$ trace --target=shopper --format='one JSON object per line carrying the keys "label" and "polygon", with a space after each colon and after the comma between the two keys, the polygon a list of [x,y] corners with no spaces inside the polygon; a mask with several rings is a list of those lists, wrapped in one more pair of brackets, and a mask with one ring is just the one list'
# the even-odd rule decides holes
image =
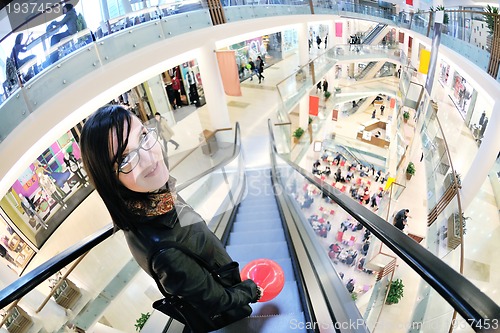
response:
{"label": "shopper", "polygon": [[[61,40],[76,33],[77,31],[77,14],[72,4],[67,3],[63,7],[63,13],[65,14],[64,18],[60,21],[53,21],[48,27],[53,30],[55,29],[59,30],[62,26],[66,25],[67,30],[57,34],[53,35],[51,39],[51,46],[58,44]],[[50,56],[50,63],[52,64],[59,59],[59,53],[57,49]]]}
{"label": "shopper", "polygon": [[174,145],[176,151],[179,147],[179,143],[178,143],[172,139],[174,132],[168,124],[165,118],[163,118],[159,112],[155,112],[155,127],[160,138],[162,139],[163,143],[163,147],[165,150],[165,152],[168,152],[167,143],[170,143]]}
{"label": "shopper", "polygon": [[255,72],[255,68],[256,70],[255,64],[252,59],[253,58],[249,58],[248,66],[249,65],[250,65],[250,69],[249,67],[250,73],[250,81],[253,81],[253,75]]}
{"label": "shopper", "polygon": [[409,216],[409,209],[402,209],[395,215],[394,220],[394,226],[400,230],[402,231],[406,226],[407,224],[407,219]]}
{"label": "shopper", "polygon": [[[19,54],[22,52],[23,53],[27,51],[27,45],[23,42],[23,38],[24,34],[23,33],[19,33],[16,37],[14,46],[11,53],[11,57],[17,69],[21,68],[24,64],[33,59],[37,56],[35,55],[30,55],[24,58],[19,58]],[[29,39],[29,38],[31,34],[30,34],[27,39]]]}
{"label": "shopper", "polygon": [[262,79],[266,79],[265,78],[262,74],[264,71],[264,62],[261,57],[262,56],[258,56],[256,60],[255,67],[256,65],[256,73],[258,77],[259,81],[259,85],[260,84]]}
{"label": "shopper", "polygon": [[80,142],[84,166],[92,183],[103,200],[110,214],[116,230],[122,230],[132,254],[140,266],[149,274],[157,276],[157,280],[164,289],[212,316],[232,316],[227,312],[246,307],[260,298],[260,290],[252,280],[241,281],[238,275],[234,277],[234,286],[224,288],[197,260],[174,247],[163,247],[158,251],[159,242],[169,241],[187,248],[216,269],[232,262],[232,260],[219,240],[208,228],[203,218],[192,209],[175,191],[175,180],[170,176],[161,147],[158,143],[158,135],[155,129],[147,129],[138,118],[119,105],[109,105],[101,108],[88,118],[83,128]]}
{"label": "shopper", "polygon": [[328,91],[328,82],[325,78],[323,81],[322,87],[323,85],[323,91],[326,92]]}

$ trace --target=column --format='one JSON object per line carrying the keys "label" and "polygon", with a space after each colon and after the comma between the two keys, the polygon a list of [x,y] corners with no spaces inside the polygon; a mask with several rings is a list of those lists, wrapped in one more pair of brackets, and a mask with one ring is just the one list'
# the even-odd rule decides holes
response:
{"label": "column", "polygon": [[226,99],[217,61],[215,52],[216,48],[214,40],[210,41],[207,41],[204,46],[199,49],[199,54],[197,58],[207,105],[208,112],[213,129],[224,128],[231,127],[226,100]]}
{"label": "column", "polygon": [[305,95],[300,101],[299,106],[299,125],[302,129],[307,130],[308,126],[309,112],[309,95]]}
{"label": "column", "polygon": [[335,33],[334,28],[334,24],[333,20],[329,20],[327,23],[328,28],[327,30],[328,36],[328,40],[327,49],[329,49],[333,46],[335,45],[334,42]]}
{"label": "column", "polygon": [[462,179],[461,200],[462,198],[462,209],[465,210],[470,204],[479,191],[482,185],[487,178],[492,167],[496,160],[497,155],[500,150],[500,131],[498,130],[500,127],[500,101],[496,101],[493,108],[492,113],[485,131],[482,143],[475,157],[467,174]]}
{"label": "column", "polygon": [[308,42],[309,38],[308,23],[302,23],[297,26],[298,38],[298,46],[299,60],[299,64],[300,66],[304,65],[308,63],[310,59],[309,54],[309,44],[308,46],[309,40]]}

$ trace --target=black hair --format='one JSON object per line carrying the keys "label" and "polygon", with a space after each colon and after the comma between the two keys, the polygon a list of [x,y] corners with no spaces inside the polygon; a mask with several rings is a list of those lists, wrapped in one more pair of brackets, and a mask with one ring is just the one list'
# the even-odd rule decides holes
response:
{"label": "black hair", "polygon": [[65,8],[67,12],[68,12],[75,7],[71,4],[69,3],[67,4],[66,4],[62,7]]}
{"label": "black hair", "polygon": [[[146,197],[147,193],[140,193],[132,191],[124,186],[118,179],[115,166],[121,162],[121,157],[127,146],[130,132],[130,126],[133,116],[130,111],[118,105],[108,105],[100,108],[88,118],[83,128],[81,136],[80,143],[83,164],[91,182],[103,200],[112,218],[116,229],[130,230],[134,226],[131,222],[134,216],[127,207],[126,200],[141,199]],[[116,133],[117,141],[117,147],[113,147],[112,132]]]}
{"label": "black hair", "polygon": [[156,112],[155,115],[156,117],[157,115],[161,117],[161,114],[158,112]]}

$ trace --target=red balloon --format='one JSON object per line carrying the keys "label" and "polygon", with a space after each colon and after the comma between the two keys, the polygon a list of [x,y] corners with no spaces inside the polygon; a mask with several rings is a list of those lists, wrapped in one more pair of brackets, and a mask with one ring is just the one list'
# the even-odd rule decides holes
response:
{"label": "red balloon", "polygon": [[259,300],[259,302],[265,302],[273,299],[280,293],[284,286],[284,273],[282,268],[275,261],[268,259],[257,259],[250,262],[244,267],[240,273],[242,280],[252,279],[257,285],[263,289],[262,297]]}

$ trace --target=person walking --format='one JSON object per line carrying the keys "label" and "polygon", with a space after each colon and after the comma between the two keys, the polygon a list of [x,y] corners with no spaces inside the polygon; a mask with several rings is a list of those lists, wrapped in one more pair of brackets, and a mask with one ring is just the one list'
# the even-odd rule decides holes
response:
{"label": "person walking", "polygon": [[325,46],[324,48],[327,49],[327,44],[328,36],[328,32],[325,36],[324,42]]}
{"label": "person walking", "polygon": [[266,79],[265,78],[262,74],[264,70],[264,65],[265,65],[263,60],[262,60],[261,56],[258,56],[255,64],[256,68],[257,75],[259,80],[259,84],[260,84],[262,79]]}
{"label": "person walking", "polygon": [[316,39],[318,49],[320,49],[320,46],[322,41],[319,35],[318,35]]}
{"label": "person walking", "polygon": [[249,62],[248,63],[250,66],[250,81],[253,81],[253,75],[255,72],[256,67],[254,62],[253,62],[252,58],[249,58]]}
{"label": "person walking", "polygon": [[171,138],[174,136],[174,132],[168,124],[165,118],[161,116],[160,112],[156,112],[154,117],[155,121],[155,125],[157,132],[159,136],[162,140],[163,142],[163,146],[166,153],[168,152],[167,143],[170,143],[174,145],[176,151],[179,147],[179,143],[178,143]]}
{"label": "person walking", "polygon": [[322,85],[323,87],[323,91],[326,92],[328,91],[328,83],[326,79],[325,78]]}

